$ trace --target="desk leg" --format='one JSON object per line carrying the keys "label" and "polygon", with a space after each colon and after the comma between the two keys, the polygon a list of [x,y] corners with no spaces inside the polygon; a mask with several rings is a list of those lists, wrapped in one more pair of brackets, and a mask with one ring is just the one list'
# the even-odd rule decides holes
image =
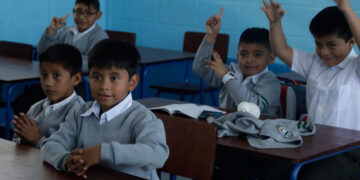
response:
{"label": "desk leg", "polygon": [[345,152],[360,148],[360,144],[359,146],[357,146],[344,150],[334,153],[330,154],[317,158],[311,160],[296,164],[293,169],[291,173],[291,175],[290,179],[292,180],[296,180],[301,167],[306,164],[323,159],[337,155]]}

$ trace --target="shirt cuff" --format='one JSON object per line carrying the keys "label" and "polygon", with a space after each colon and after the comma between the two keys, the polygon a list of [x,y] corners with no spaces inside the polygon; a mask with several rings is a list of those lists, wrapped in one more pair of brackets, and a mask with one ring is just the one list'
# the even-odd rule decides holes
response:
{"label": "shirt cuff", "polygon": [[222,81],[225,85],[226,83],[227,82],[230,80],[235,78],[234,74],[232,73],[234,72],[229,72],[227,73],[223,76]]}

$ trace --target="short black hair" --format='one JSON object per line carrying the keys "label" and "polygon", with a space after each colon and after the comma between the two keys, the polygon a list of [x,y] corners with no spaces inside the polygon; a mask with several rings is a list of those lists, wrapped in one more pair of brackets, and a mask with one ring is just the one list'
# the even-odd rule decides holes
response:
{"label": "short black hair", "polygon": [[100,9],[100,5],[99,0],[76,0],[75,5],[79,3],[83,3],[83,4],[87,5],[88,8],[92,7],[98,12]]}
{"label": "short black hair", "polygon": [[239,42],[238,47],[243,43],[256,43],[263,44],[271,53],[271,48],[269,40],[269,31],[265,28],[254,27],[246,29],[242,34],[241,34]]}
{"label": "short black hair", "polygon": [[77,73],[81,73],[82,67],[82,57],[79,51],[79,50],[72,46],[67,44],[57,44],[52,46],[51,46],[44,51],[44,52],[40,54],[39,58],[40,64],[44,62],[56,63],[57,64],[61,65],[65,70],[69,71],[71,76],[75,75]]}
{"label": "short black hair", "polygon": [[309,28],[313,36],[320,37],[327,35],[332,35],[334,34],[341,38],[342,38],[347,42],[353,36],[347,21],[344,15],[339,9],[339,8],[335,6],[331,6],[325,8],[318,13],[311,21]]}
{"label": "short black hair", "polygon": [[119,40],[113,39],[104,39],[96,44],[89,53],[88,60],[88,64],[89,72],[93,66],[100,69],[106,69],[114,67],[121,69],[125,69],[128,73],[130,78],[137,73],[137,69],[140,61],[140,55],[138,51],[135,46],[130,43]]}

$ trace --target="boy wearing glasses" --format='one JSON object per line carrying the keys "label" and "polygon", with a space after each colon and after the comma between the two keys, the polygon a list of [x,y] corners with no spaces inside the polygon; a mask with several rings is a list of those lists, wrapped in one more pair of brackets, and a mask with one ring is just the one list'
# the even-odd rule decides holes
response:
{"label": "boy wearing glasses", "polygon": [[69,44],[77,48],[80,52],[82,56],[83,60],[87,60],[87,55],[91,48],[98,42],[104,39],[109,38],[106,33],[100,26],[96,24],[96,21],[101,18],[102,14],[100,7],[99,0],[76,0],[75,5],[73,9],[73,14],[74,18],[75,26],[63,27],[67,25],[66,20],[68,18],[69,14],[68,14],[63,17],[54,17],[52,18],[50,26],[46,28],[37,46],[39,54],[49,47],[55,44],[62,43]]}

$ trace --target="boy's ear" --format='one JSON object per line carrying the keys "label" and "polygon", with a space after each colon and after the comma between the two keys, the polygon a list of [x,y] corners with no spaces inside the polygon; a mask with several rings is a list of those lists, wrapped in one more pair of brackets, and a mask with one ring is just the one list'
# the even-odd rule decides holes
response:
{"label": "boy's ear", "polygon": [[96,14],[96,20],[99,20],[100,19],[102,15],[102,11],[98,10],[100,11]]}
{"label": "boy's ear", "polygon": [[356,42],[354,37],[351,37],[348,42],[349,44],[349,49],[352,49]]}
{"label": "boy's ear", "polygon": [[80,72],[77,73],[72,76],[71,77],[72,85],[75,86],[79,84],[81,80],[82,76]]}
{"label": "boy's ear", "polygon": [[272,51],[269,55],[268,60],[268,64],[270,64],[274,63],[276,57]]}
{"label": "boy's ear", "polygon": [[139,75],[138,74],[134,74],[134,76],[133,74],[129,81],[129,89],[128,87],[129,91],[132,91],[136,88],[139,81]]}

